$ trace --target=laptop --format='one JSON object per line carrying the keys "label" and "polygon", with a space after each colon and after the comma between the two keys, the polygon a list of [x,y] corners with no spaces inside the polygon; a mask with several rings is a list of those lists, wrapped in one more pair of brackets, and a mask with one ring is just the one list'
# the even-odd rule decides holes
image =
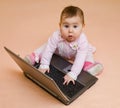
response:
{"label": "laptop", "polygon": [[34,66],[32,66],[25,61],[19,56],[6,47],[4,47],[4,48],[12,58],[22,70],[25,76],[34,82],[49,93],[57,99],[59,100],[66,105],[68,105],[76,99],[83,93],[93,85],[95,84],[98,79],[94,76],[93,76],[87,72],[83,71],[80,74],[75,82],[75,86],[71,81],[68,85],[63,85],[64,78],[63,80],[63,78],[66,73],[70,71],[72,64],[63,58],[55,54],[52,57],[52,59],[50,65],[50,71],[48,74],[47,72],[44,74],[37,69],[38,68],[40,64],[39,63]]}

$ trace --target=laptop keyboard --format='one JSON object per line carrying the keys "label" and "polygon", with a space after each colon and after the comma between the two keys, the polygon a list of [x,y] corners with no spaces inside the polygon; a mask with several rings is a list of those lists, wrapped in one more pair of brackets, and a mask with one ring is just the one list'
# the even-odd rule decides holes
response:
{"label": "laptop keyboard", "polygon": [[48,73],[47,71],[45,74],[52,78],[56,83],[60,89],[67,97],[71,98],[77,94],[82,88],[83,90],[84,85],[83,85],[78,82],[76,80],[74,85],[71,81],[68,85],[63,85],[64,79],[65,78],[63,78],[65,74],[56,69],[55,67],[51,66],[50,67],[50,72]]}

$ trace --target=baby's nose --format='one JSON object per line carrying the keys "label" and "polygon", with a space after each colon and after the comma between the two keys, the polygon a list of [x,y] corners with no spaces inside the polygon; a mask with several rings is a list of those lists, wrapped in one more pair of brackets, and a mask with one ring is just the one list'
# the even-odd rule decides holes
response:
{"label": "baby's nose", "polygon": [[69,29],[70,34],[72,31],[73,33],[73,28],[71,26]]}

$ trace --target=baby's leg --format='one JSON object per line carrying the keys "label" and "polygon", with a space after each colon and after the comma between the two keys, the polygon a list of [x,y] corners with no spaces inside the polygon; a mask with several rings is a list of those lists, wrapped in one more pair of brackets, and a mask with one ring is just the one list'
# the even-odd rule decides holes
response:
{"label": "baby's leg", "polygon": [[46,47],[47,43],[44,44],[33,52],[35,55],[35,62],[39,62],[44,51]]}
{"label": "baby's leg", "polygon": [[46,43],[44,44],[33,52],[29,55],[25,56],[24,60],[28,63],[34,66],[36,64],[34,63],[39,63],[40,60],[43,52],[46,46]]}

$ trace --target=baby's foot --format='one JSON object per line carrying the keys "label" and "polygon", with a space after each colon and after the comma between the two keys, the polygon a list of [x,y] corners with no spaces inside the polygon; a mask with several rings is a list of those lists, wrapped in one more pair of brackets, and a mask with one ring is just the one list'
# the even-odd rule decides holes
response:
{"label": "baby's foot", "polygon": [[33,66],[35,63],[35,54],[33,53],[30,55],[26,55],[24,58],[24,60],[28,63]]}
{"label": "baby's foot", "polygon": [[96,76],[102,73],[103,69],[103,65],[101,63],[97,63],[97,62],[93,64],[88,68],[87,69],[86,71],[94,76]]}

